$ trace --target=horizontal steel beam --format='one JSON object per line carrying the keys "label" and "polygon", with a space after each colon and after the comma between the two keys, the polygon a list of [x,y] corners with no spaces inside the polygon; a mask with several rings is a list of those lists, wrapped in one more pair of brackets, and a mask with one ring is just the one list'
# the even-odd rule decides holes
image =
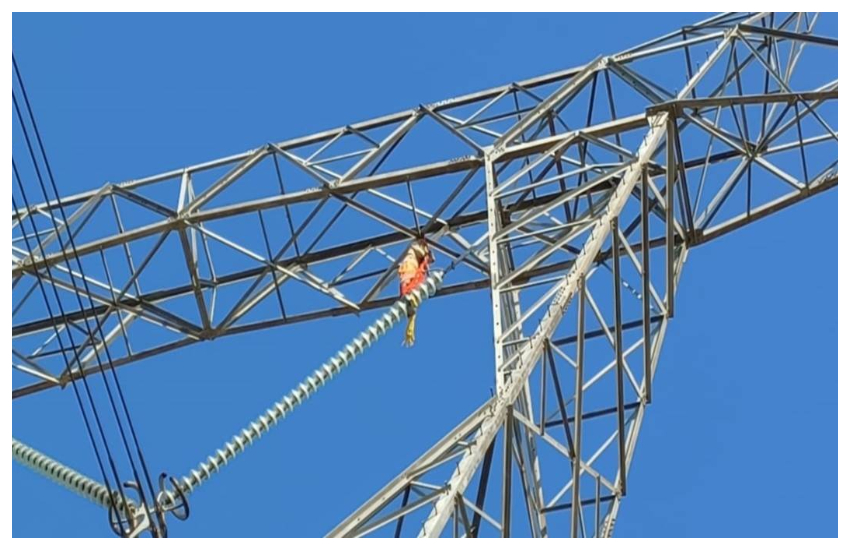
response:
{"label": "horizontal steel beam", "polygon": [[[439,113],[479,102],[493,100],[514,90],[523,89],[529,90],[569,80],[586,69],[592,62],[574,67],[427,104],[429,110]],[[399,123],[415,115],[418,108],[412,108],[387,115],[278,142],[274,144],[278,148],[289,151],[334,139],[347,133],[362,133],[376,128]],[[214,169],[248,159],[267,146],[262,146],[245,152],[149,176],[106,185],[112,185],[130,190],[168,180],[181,178],[184,173],[195,173]],[[658,45],[667,42],[670,49],[687,47],[691,42],[682,39],[681,31],[676,31],[612,55],[611,58],[622,64],[640,57],[640,52],[646,52],[650,55],[657,53]],[[84,202],[97,194],[97,189],[54,200],[31,205],[29,212],[55,208],[60,204],[66,207]],[[688,27],[690,33],[702,28],[716,28],[729,26],[738,19],[727,19],[728,13],[720,16],[714,16]],[[21,216],[27,211],[23,208],[12,212],[13,219]],[[760,27],[754,27],[750,32],[754,32]]]}
{"label": "horizontal steel beam", "polygon": [[684,109],[704,109],[718,107],[726,107],[734,105],[747,105],[781,103],[792,103],[798,101],[818,101],[838,99],[838,86],[834,88],[820,91],[811,91],[796,93],[781,93],[732,96],[724,96],[694,99],[683,99],[657,104],[647,108],[647,114],[651,115],[666,111],[670,111],[680,117]]}

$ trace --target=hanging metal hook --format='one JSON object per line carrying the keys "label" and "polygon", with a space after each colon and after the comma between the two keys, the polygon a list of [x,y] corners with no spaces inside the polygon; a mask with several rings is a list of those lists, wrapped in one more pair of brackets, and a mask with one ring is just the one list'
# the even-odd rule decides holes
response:
{"label": "hanging metal hook", "polygon": [[[181,521],[185,521],[189,516],[190,512],[187,494],[177,479],[162,472],[159,477],[159,486],[160,490],[156,498],[161,522],[165,526],[165,513],[169,513],[173,514],[175,518]],[[168,482],[171,487],[166,487]]]}

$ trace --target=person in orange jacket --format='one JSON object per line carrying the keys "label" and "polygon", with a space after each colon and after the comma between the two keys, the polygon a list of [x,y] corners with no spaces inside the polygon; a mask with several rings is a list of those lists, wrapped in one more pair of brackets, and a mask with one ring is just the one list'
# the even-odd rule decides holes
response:
{"label": "person in orange jacket", "polygon": [[[400,281],[400,293],[402,297],[406,296],[418,287],[427,278],[429,265],[434,261],[434,257],[429,248],[425,239],[417,239],[408,249],[398,267],[398,273]],[[413,346],[415,339],[415,326],[416,308],[419,302],[414,294],[407,304],[407,314],[408,320],[403,345],[407,347]]]}

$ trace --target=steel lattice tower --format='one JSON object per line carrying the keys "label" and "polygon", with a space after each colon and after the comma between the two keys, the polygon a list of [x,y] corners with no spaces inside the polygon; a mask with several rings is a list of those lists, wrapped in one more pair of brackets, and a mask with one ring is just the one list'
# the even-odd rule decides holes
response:
{"label": "steel lattice tower", "polygon": [[[669,323],[674,319],[676,288],[690,250],[837,185],[837,39],[817,34],[817,14],[720,14],[617,54],[597,57],[586,65],[418,107],[150,177],[115,184],[61,199],[70,216],[57,232],[48,225],[58,218],[56,201],[13,210],[13,367],[33,379],[13,389],[13,400],[50,389],[96,372],[94,360],[109,347],[117,368],[202,341],[245,332],[385,308],[396,302],[394,278],[401,253],[414,237],[425,235],[443,264],[450,263],[436,297],[489,288],[491,297],[496,393],[335,528],[328,536],[511,536],[511,526],[524,521],[533,536],[611,536],[623,499],[641,427],[652,402],[652,383]],[[49,315],[35,292],[35,274],[64,293],[84,277],[61,263],[68,246],[62,235],[74,234],[94,308]],[[103,328],[104,339],[76,339],[81,363],[63,364],[54,339],[88,320]],[[143,282],[150,266],[172,246],[184,257],[157,289]],[[267,226],[272,218],[289,229],[282,243],[269,242]],[[27,254],[20,242],[39,232],[47,253]],[[229,448],[210,458],[213,474],[241,449]],[[793,76],[803,70],[820,85],[799,90]],[[395,161],[408,142],[416,163]],[[356,232],[337,223],[344,215],[359,220]],[[249,189],[253,198],[230,199],[234,188]],[[298,405],[325,379],[293,396]],[[298,295],[297,303],[282,299],[282,289]],[[102,505],[109,497],[92,489]],[[307,213],[296,221],[295,208]]]}

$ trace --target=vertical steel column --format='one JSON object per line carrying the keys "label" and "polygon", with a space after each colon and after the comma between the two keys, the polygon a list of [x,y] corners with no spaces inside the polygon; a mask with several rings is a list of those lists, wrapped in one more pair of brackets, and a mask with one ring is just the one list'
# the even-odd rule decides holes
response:
{"label": "vertical steel column", "polygon": [[666,218],[666,278],[667,316],[672,318],[674,314],[674,275],[675,257],[674,234],[674,204],[676,176],[677,172],[676,167],[677,163],[675,154],[674,139],[676,127],[676,119],[668,114],[666,125],[666,157],[667,157],[665,210]]}
{"label": "vertical steel column", "polygon": [[594,528],[594,537],[598,538],[600,533],[601,519],[601,481],[599,477],[596,478],[595,493],[595,512],[594,519],[595,523]]}
{"label": "vertical steel column", "polygon": [[580,519],[581,502],[580,489],[581,463],[582,418],[583,410],[583,373],[584,351],[585,315],[585,275],[579,279],[577,291],[578,295],[578,312],[577,335],[576,366],[575,409],[575,456],[573,460],[573,482],[571,532],[571,537],[575,539],[578,535],[578,527]]}
{"label": "vertical steel column", "polygon": [[470,536],[477,539],[480,529],[480,525],[482,518],[481,514],[477,510],[483,510],[485,501],[492,461],[495,449],[495,441],[490,445],[484,457],[481,472],[479,479],[479,484],[475,504],[477,508],[473,517]]}
{"label": "vertical steel column", "polygon": [[[520,327],[515,324],[521,313],[518,291],[502,291],[498,288],[503,275],[511,273],[514,268],[513,258],[509,247],[500,245],[494,237],[502,228],[502,211],[500,203],[494,191],[498,183],[493,160],[493,151],[489,150],[485,157],[485,172],[487,199],[490,273],[491,277],[491,292],[495,353],[495,373],[497,388],[503,387],[510,378],[510,373],[499,368],[516,352],[506,348],[503,343],[503,335],[512,340],[520,340],[524,336]],[[533,536],[545,536],[546,528],[545,514],[541,510],[542,494],[540,468],[535,445],[532,436],[517,425],[518,451],[521,455],[523,446],[527,449],[528,461],[518,461],[518,466],[527,508],[530,515]],[[525,395],[519,399],[515,405],[519,414],[531,416],[531,400],[528,388]],[[515,327],[510,334],[504,335],[504,326]]]}
{"label": "vertical steel column", "polygon": [[642,279],[643,338],[644,364],[644,397],[647,404],[651,403],[652,395],[651,350],[650,296],[650,256],[649,227],[650,219],[648,190],[648,170],[644,167],[641,186],[641,231]]}
{"label": "vertical steel column", "polygon": [[511,493],[512,471],[512,452],[514,423],[513,412],[513,407],[509,405],[507,410],[503,435],[504,439],[504,465],[502,495],[502,538],[509,538],[511,535],[510,531],[511,519]]}
{"label": "vertical steel column", "polygon": [[485,172],[488,222],[489,258],[493,331],[495,348],[496,379],[497,387],[501,388],[505,381],[504,373],[498,371],[499,366],[503,364],[504,357],[503,352],[503,347],[500,342],[502,334],[502,306],[501,293],[498,289],[499,277],[501,270],[501,256],[499,252],[499,246],[495,238],[501,228],[501,212],[498,205],[498,201],[493,192],[496,187],[496,176],[492,157],[489,151],[485,158]]}
{"label": "vertical steel column", "polygon": [[[400,508],[405,508],[408,504],[411,490],[411,486],[408,485],[404,491]],[[394,534],[394,538],[400,538],[402,531],[403,523],[405,516],[401,515],[397,521],[396,528]]]}
{"label": "vertical steel column", "polygon": [[[558,403],[559,411],[562,419],[565,433],[565,438],[567,442],[567,450],[571,459],[574,459],[576,455],[574,441],[569,426],[569,421],[564,398],[556,368],[554,355],[551,348],[551,343],[547,340],[545,348],[552,376],[553,384],[555,391],[555,396]],[[540,368],[546,368],[544,363]]]}
{"label": "vertical steel column", "polygon": [[620,259],[619,216],[614,216],[611,220],[611,225],[613,260],[614,298],[615,322],[616,383],[617,399],[618,441],[620,479],[620,496],[626,496],[626,454],[625,431],[624,388],[624,368],[622,338],[622,328]]}

